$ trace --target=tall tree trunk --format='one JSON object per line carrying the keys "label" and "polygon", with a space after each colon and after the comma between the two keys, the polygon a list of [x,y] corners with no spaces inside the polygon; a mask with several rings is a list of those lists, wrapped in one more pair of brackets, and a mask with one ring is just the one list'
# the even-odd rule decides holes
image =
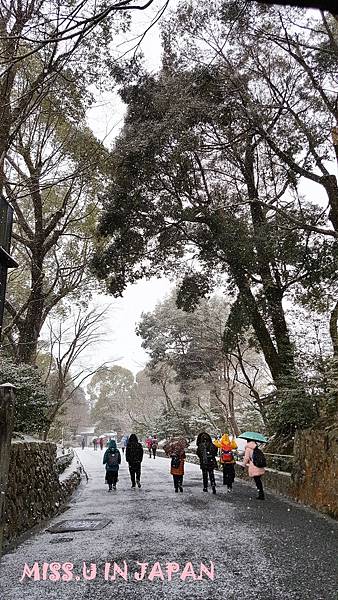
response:
{"label": "tall tree trunk", "polygon": [[17,361],[28,364],[34,364],[36,360],[37,349],[40,333],[43,315],[44,304],[45,300],[43,292],[43,281],[44,277],[43,268],[43,255],[38,249],[33,253],[32,262],[32,267],[31,292],[25,317],[20,327],[20,332],[18,346]]}
{"label": "tall tree trunk", "polygon": [[333,349],[333,354],[334,358],[338,359],[338,301],[337,301],[334,308],[333,309],[330,316],[329,328]]}
{"label": "tall tree trunk", "polygon": [[290,339],[283,306],[282,304],[283,292],[279,275],[271,249],[270,227],[267,221],[261,205],[258,200],[255,179],[255,163],[254,146],[250,137],[247,143],[243,173],[245,177],[250,203],[250,209],[252,222],[254,233],[254,240],[257,257],[258,266],[270,318],[272,323],[274,336],[276,342],[279,358],[281,374],[283,377],[295,372],[294,352]]}
{"label": "tall tree trunk", "polygon": [[273,378],[276,382],[281,374],[281,368],[279,356],[269,331],[259,309],[255,298],[250,287],[245,269],[240,263],[239,258],[234,255],[233,248],[229,248],[229,242],[227,238],[227,224],[222,209],[205,218],[214,239],[217,240],[219,248],[224,252],[224,256],[237,287],[240,295],[241,301],[247,313],[263,353],[266,362],[271,372]]}
{"label": "tall tree trunk", "polygon": [[270,333],[260,312],[258,306],[247,279],[244,269],[234,262],[229,260],[229,265],[241,297],[242,302],[250,319],[251,324],[254,330],[264,356],[266,362],[271,372],[273,378],[276,382],[281,375],[282,371],[279,355],[272,340]]}
{"label": "tall tree trunk", "polygon": [[338,232],[338,188],[337,179],[335,175],[330,175],[326,177],[322,177],[323,185],[327,193],[330,208],[329,213],[329,218],[336,232]]}

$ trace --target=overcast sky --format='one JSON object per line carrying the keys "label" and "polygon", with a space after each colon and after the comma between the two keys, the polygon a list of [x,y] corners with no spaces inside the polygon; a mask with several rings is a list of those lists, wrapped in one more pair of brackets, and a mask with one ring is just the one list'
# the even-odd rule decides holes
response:
{"label": "overcast sky", "polygon": [[[173,286],[168,280],[154,278],[149,281],[143,281],[129,286],[123,298],[116,300],[108,296],[95,296],[94,304],[103,307],[110,304],[106,322],[106,341],[95,348],[95,353],[89,352],[81,358],[81,363],[89,367],[104,361],[112,361],[131,370],[135,374],[144,367],[147,361],[147,355],[141,347],[142,340],[135,335],[135,326],[139,320],[142,312],[152,311],[157,302],[161,301],[170,291]],[[96,101],[88,114],[88,122],[95,135],[104,142],[107,147],[111,147],[123,124],[125,108],[117,93],[106,93],[102,94],[96,93]],[[158,12],[163,6],[165,0],[157,0],[151,9],[141,13],[133,13],[132,30],[117,42],[116,55],[121,55],[134,47],[138,40],[136,38],[147,29]],[[161,48],[159,28],[156,24],[146,35],[141,47],[145,57],[145,62],[149,71],[157,71],[161,63]]]}

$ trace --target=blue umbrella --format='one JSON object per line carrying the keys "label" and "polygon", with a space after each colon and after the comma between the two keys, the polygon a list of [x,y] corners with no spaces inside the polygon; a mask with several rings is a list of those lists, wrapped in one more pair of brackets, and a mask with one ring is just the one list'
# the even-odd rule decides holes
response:
{"label": "blue umbrella", "polygon": [[259,433],[248,431],[246,431],[238,436],[238,438],[246,439],[247,440],[251,440],[259,442],[267,442],[268,440],[265,436]]}

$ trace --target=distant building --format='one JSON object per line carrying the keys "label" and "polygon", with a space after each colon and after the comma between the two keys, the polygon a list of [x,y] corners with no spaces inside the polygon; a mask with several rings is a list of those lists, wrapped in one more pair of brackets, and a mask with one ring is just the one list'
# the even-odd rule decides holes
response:
{"label": "distant building", "polygon": [[79,439],[81,444],[82,439],[85,439],[85,445],[88,446],[91,444],[92,440],[95,436],[95,428],[93,427],[85,427],[76,437]]}

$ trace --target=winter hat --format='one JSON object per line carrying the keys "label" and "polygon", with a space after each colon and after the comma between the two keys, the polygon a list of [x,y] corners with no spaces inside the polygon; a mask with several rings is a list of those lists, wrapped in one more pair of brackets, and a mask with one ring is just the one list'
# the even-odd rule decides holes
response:
{"label": "winter hat", "polygon": [[208,444],[208,443],[212,444],[212,440],[209,434],[205,432],[202,432],[198,435],[196,443],[198,447],[203,442]]}
{"label": "winter hat", "polygon": [[109,440],[108,444],[108,448],[114,450],[116,450],[116,444],[115,440]]}
{"label": "winter hat", "polygon": [[128,441],[128,445],[130,444],[134,444],[138,443],[138,439],[136,435],[137,434],[131,434]]}
{"label": "winter hat", "polygon": [[229,445],[230,445],[230,441],[229,436],[227,433],[224,433],[222,436],[221,440],[221,444],[226,446]]}

